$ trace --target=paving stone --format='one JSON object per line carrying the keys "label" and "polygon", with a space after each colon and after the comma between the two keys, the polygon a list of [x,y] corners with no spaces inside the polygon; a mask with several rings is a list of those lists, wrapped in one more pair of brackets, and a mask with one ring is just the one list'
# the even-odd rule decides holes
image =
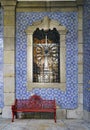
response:
{"label": "paving stone", "polygon": [[4,119],[0,118],[0,130],[90,130],[90,123],[87,122],[83,120],[57,120],[57,123],[56,123],[52,120],[42,120],[36,119],[38,120],[32,119],[15,119],[15,122],[11,122],[11,119]]}

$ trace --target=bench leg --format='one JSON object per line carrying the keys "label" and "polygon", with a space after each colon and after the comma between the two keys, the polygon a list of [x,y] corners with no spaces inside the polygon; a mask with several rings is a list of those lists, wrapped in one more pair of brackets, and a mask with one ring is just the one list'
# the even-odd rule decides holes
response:
{"label": "bench leg", "polygon": [[12,110],[12,122],[14,122],[14,112]]}
{"label": "bench leg", "polygon": [[54,111],[54,120],[56,124],[56,111]]}

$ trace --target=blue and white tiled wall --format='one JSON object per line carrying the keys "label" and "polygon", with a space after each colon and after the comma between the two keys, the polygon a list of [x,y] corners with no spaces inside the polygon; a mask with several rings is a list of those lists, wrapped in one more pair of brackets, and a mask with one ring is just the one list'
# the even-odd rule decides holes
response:
{"label": "blue and white tiled wall", "polygon": [[0,9],[0,108],[4,107],[3,106],[3,12],[1,8]]}
{"label": "blue and white tiled wall", "polygon": [[[78,63],[77,65],[78,58],[78,54],[77,31],[78,23],[77,16],[78,16],[77,12],[61,12],[63,13],[58,12],[46,13],[48,12],[38,13],[33,12],[31,13],[17,13],[16,18],[16,98],[27,98],[34,93],[39,95],[43,98],[51,99],[55,98],[57,102],[57,104],[61,106],[61,108],[73,109],[77,107],[78,101]],[[27,91],[26,85],[27,83],[26,79],[27,71],[27,45],[25,29],[35,21],[37,20],[44,19],[42,18],[46,15],[47,15],[52,19],[58,20],[58,21],[68,29],[68,33],[66,37],[66,91],[64,92],[58,89],[44,88],[38,89],[40,88],[36,88],[31,91]],[[84,32],[84,91],[83,89],[84,97],[84,109],[90,112],[90,0],[84,0],[84,28],[83,26]],[[2,108],[4,103],[3,100],[4,99],[3,92],[3,45],[3,12],[1,8],[0,9],[0,108]]]}
{"label": "blue and white tiled wall", "polygon": [[84,91],[83,89],[84,97],[84,109],[90,112],[90,0],[84,0],[84,23],[83,27],[84,31]]}
{"label": "blue and white tiled wall", "polygon": [[[77,107],[78,101],[78,45],[77,41],[78,20],[78,16],[77,12],[40,12],[18,12],[16,15],[16,98],[26,98],[30,97],[33,93],[42,96],[42,98],[53,99],[55,98],[57,102],[58,105],[62,107],[61,108],[73,109]],[[30,91],[27,91],[26,85],[27,83],[27,44],[27,39],[25,31],[28,26],[31,25],[32,25],[33,22],[38,20],[43,19],[44,15],[45,17],[47,15],[49,18],[57,20],[68,29],[68,32],[66,38],[66,90],[65,92],[55,88],[36,88]]]}

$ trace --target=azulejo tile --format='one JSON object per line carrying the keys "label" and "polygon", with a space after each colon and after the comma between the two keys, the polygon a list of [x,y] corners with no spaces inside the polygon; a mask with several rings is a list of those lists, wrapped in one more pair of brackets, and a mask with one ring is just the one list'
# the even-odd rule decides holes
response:
{"label": "azulejo tile", "polygon": [[[62,107],[62,108],[66,108],[71,109],[76,108],[78,100],[77,98],[78,96],[78,83],[77,78],[78,80],[77,62],[78,49],[77,48],[77,26],[78,28],[77,12],[36,12],[28,13],[30,12],[23,13],[21,12],[16,14],[16,97],[19,98],[29,98],[32,94],[37,94],[41,96],[43,97],[41,98],[53,99],[55,98],[58,105]],[[66,38],[66,48],[67,46],[66,53],[66,67],[67,67],[66,71],[66,75],[67,79],[66,82],[67,86],[66,87],[66,91],[64,92],[58,89],[52,88],[54,89],[48,88],[41,88],[43,89],[36,88],[31,91],[28,92],[26,88],[27,72],[27,62],[26,57],[27,53],[27,41],[25,31],[25,29],[29,26],[34,22],[38,20],[43,19],[44,15],[45,17],[46,15],[51,19],[57,20],[68,29],[68,32]],[[75,73],[75,75],[72,74]],[[75,97],[76,99],[76,100],[74,99]]]}
{"label": "azulejo tile", "polygon": [[84,27],[83,25],[84,31],[84,77],[83,82],[84,80],[84,87],[83,92],[84,96],[83,94],[84,99],[83,103],[84,101],[84,109],[90,112],[90,83],[89,85],[90,77],[90,28],[89,30],[90,26],[90,16],[89,18],[90,14],[90,1],[88,0],[84,0]]}

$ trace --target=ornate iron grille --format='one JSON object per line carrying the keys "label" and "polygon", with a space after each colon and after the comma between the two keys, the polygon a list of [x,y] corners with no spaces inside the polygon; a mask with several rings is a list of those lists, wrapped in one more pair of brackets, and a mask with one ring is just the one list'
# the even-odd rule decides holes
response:
{"label": "ornate iron grille", "polygon": [[33,49],[33,82],[49,83],[52,82],[50,83],[56,82],[60,82],[60,56],[59,49],[60,51],[59,35],[56,29],[46,31],[37,29],[34,33],[33,36],[33,42],[34,40]]}

